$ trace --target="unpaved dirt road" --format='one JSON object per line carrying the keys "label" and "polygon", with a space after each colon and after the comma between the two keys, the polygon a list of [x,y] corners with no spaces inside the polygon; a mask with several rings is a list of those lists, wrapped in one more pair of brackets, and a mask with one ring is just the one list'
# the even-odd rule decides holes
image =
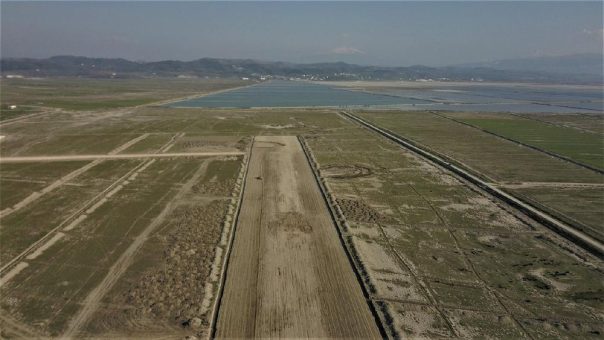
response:
{"label": "unpaved dirt road", "polygon": [[201,152],[179,153],[164,153],[142,154],[103,154],[81,155],[69,155],[47,156],[34,156],[12,157],[0,157],[0,163],[40,162],[64,161],[85,160],[126,159],[157,158],[188,157],[235,156],[245,155],[243,152],[235,152],[237,151],[230,152],[224,151],[226,152]]}
{"label": "unpaved dirt road", "polygon": [[112,266],[99,285],[94,288],[86,297],[77,313],[70,322],[68,328],[61,338],[68,339],[80,336],[78,333],[89,321],[98,308],[102,298],[106,295],[132,263],[133,257],[152,233],[165,219],[172,210],[177,202],[182,199],[183,195],[191,189],[191,188],[205,172],[207,168],[208,162],[202,162],[199,168],[193,175],[180,189],[176,195],[138,236],[133,241]]}
{"label": "unpaved dirt road", "polygon": [[256,137],[252,152],[244,195],[227,273],[215,334],[219,338],[284,337],[332,337],[381,338],[379,331],[341,244],[323,198],[315,181],[310,168],[297,139],[291,136]]}

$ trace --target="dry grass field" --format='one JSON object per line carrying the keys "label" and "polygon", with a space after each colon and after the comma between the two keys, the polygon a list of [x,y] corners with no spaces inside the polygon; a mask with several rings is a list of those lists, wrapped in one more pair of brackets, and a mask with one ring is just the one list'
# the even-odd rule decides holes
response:
{"label": "dry grass field", "polygon": [[[509,127],[517,124],[518,117],[500,114],[494,119],[492,114],[447,113],[444,115],[475,124],[492,125],[499,121],[505,122],[497,126],[498,133],[505,134],[512,140],[503,139],[471,126],[464,125],[451,120],[439,113],[382,111],[384,112],[363,112],[362,116],[377,124],[409,138],[421,145],[480,175],[488,181],[538,204],[541,208],[562,219],[571,221],[585,232],[604,241],[604,212],[601,208],[604,203],[604,176],[598,172],[550,155],[538,150],[519,145],[518,142],[524,141],[538,146],[548,151],[565,155],[581,162],[585,159],[596,160],[590,165],[597,166],[604,154],[603,133],[579,131],[570,127],[556,126],[556,130],[562,130],[566,133],[551,133],[549,125],[528,119],[530,126],[533,122],[537,127],[532,129],[532,135],[522,135],[522,130],[513,129]],[[571,196],[573,202],[568,201],[568,195],[559,195],[564,190],[572,190],[577,187],[581,187],[581,194]],[[593,120],[592,116],[576,115],[575,120]]]}
{"label": "dry grass field", "polygon": [[[346,118],[334,109],[227,109],[171,108],[160,105],[168,100],[244,85],[240,82],[183,81],[168,89],[147,83],[118,82],[114,91],[120,101],[138,91],[143,102],[90,106],[84,103],[106,90],[109,83],[97,82],[49,81],[26,88],[22,80],[3,83],[3,102],[14,98],[24,105],[44,102],[47,106],[37,114],[5,119],[0,125],[0,232],[0,337],[7,338],[69,337],[80,338],[336,337],[509,338],[600,338],[604,332],[604,265],[598,258],[463,179]],[[479,176],[596,236],[602,235],[602,174],[485,132],[496,117],[468,114],[435,115],[425,112],[364,111],[359,114],[469,168]],[[557,134],[511,134],[510,129],[492,131],[592,164],[601,157],[594,142],[585,153],[563,149]],[[591,125],[589,116],[521,116],[505,117],[572,130],[573,141]],[[49,104],[48,94],[58,87],[73,105]],[[467,126],[450,118],[481,126]]]}
{"label": "dry grass field", "polygon": [[602,265],[600,261],[514,210],[447,172],[370,132],[359,127],[346,133],[305,137],[306,141],[316,160],[318,170],[343,221],[341,225],[349,249],[354,253],[359,272],[364,273],[364,283],[370,292],[372,302],[382,314],[382,321],[392,337],[533,338],[572,338],[602,335],[602,303],[599,297],[602,291]]}

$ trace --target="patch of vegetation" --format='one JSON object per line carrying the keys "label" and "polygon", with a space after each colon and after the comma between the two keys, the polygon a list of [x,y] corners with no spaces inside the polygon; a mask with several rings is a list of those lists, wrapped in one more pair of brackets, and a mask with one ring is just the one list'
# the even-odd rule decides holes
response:
{"label": "patch of vegetation", "polygon": [[[551,187],[539,186],[529,189],[519,189],[523,196],[548,210],[554,211],[602,233],[602,209],[598,208],[604,205],[604,197],[589,188],[583,188],[576,190],[564,188],[564,183],[590,183],[601,184],[604,180],[604,176],[595,172],[497,137],[479,130],[439,116],[425,112],[409,112],[382,111],[378,112],[362,112],[361,116],[379,125],[402,135],[444,156],[495,183],[553,183]],[[601,138],[598,150],[597,140],[599,135],[586,132],[576,132],[569,128],[556,127],[550,131],[547,125],[527,120],[528,128],[522,128],[514,133],[519,117],[504,115],[481,120],[475,117],[493,117],[467,113],[454,113],[455,117],[493,126],[499,124],[502,132],[518,137],[522,136],[528,140],[531,126],[535,129],[531,138],[537,139],[544,138],[538,144],[548,148],[563,147],[565,141],[570,144],[577,140],[582,140],[586,145],[576,143],[569,147],[573,149],[572,153],[586,155],[596,153],[597,158],[602,157]],[[568,195],[558,195],[554,192],[573,193],[572,203],[568,201]],[[564,134],[556,135],[558,130],[563,128]],[[562,187],[558,187],[555,183],[562,183]]]}
{"label": "patch of vegetation", "polygon": [[0,102],[9,105],[48,107],[69,110],[101,110],[135,106],[163,100],[210,92],[243,85],[248,83],[238,80],[229,80],[185,79],[167,78],[160,81],[156,79],[98,79],[76,78],[60,78],[58,79],[4,79],[0,85]]}
{"label": "patch of vegetation", "polygon": [[[497,134],[523,143],[567,157],[581,163],[587,164],[604,170],[604,146],[603,137],[604,130],[597,133],[586,132],[571,128],[543,123],[539,121],[509,116],[505,114],[474,114],[469,118],[467,114],[459,120]],[[455,118],[454,112],[447,114]]]}

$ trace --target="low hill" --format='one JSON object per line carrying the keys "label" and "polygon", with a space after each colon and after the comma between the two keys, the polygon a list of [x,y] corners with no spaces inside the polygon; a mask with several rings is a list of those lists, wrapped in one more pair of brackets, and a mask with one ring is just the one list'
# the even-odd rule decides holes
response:
{"label": "low hill", "polygon": [[121,78],[144,77],[205,77],[265,79],[276,78],[296,78],[314,80],[418,80],[423,79],[469,81],[501,81],[559,83],[602,83],[601,75],[585,74],[567,74],[538,71],[503,69],[482,65],[472,65],[445,67],[430,67],[418,65],[407,67],[388,67],[356,65],[341,62],[331,63],[297,64],[282,62],[266,62],[247,59],[226,59],[206,58],[190,61],[179,61],[171,60],[152,62],[137,62],[124,59],[96,58],[73,56],[57,56],[45,59],[13,58],[2,59],[0,63],[2,75],[18,75],[28,77],[58,77],[67,76],[100,78],[115,77]]}
{"label": "low hill", "polygon": [[576,75],[599,76],[600,78],[604,75],[603,60],[603,55],[595,53],[587,53],[583,54],[577,54],[562,56],[553,56],[513,59],[509,59],[485,62],[457,65],[458,67],[467,68],[488,68],[500,70],[524,71],[529,70],[538,72],[562,74],[567,75]]}

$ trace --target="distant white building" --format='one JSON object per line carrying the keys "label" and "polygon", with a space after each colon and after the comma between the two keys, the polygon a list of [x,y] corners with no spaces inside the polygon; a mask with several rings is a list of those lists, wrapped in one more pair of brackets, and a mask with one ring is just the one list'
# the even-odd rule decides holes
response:
{"label": "distant white building", "polygon": [[13,110],[17,108],[17,105],[9,105],[9,109]]}

